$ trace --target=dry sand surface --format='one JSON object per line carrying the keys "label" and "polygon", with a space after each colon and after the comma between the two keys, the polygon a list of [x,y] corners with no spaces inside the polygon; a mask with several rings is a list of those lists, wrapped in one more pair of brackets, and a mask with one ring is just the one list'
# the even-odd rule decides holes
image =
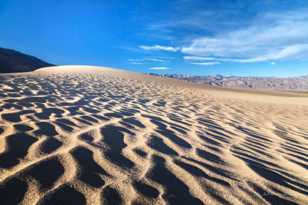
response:
{"label": "dry sand surface", "polygon": [[24,204],[73,205],[86,204],[183,204],[188,205],[201,204],[308,204],[308,98],[301,94],[251,93],[233,90],[213,89],[194,85],[179,81],[109,69],[90,67],[74,67],[47,68],[31,73],[0,75],[0,205]]}

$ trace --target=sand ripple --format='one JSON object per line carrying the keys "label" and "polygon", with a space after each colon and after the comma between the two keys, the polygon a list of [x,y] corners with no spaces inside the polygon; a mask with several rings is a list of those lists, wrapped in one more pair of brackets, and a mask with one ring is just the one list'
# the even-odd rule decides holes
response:
{"label": "sand ripple", "polygon": [[[308,204],[308,116],[308,106],[300,103],[292,103],[293,98],[276,96],[289,103],[271,103],[272,96],[240,93],[241,97],[233,97],[231,92],[195,87],[191,85],[170,80],[111,71],[100,72],[38,72],[25,74],[0,76],[0,204],[139,204],[304,204]],[[263,98],[262,102],[253,98]]]}

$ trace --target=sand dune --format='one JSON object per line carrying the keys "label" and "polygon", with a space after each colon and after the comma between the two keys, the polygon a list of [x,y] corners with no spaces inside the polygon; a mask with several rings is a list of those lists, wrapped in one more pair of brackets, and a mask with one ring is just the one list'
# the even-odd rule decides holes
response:
{"label": "sand dune", "polygon": [[69,66],[71,67],[47,68],[29,73],[0,75],[0,204],[42,204],[46,205],[81,204],[269,204],[308,204],[308,184],[308,97],[296,94],[254,93],[212,89],[179,81],[104,68]]}

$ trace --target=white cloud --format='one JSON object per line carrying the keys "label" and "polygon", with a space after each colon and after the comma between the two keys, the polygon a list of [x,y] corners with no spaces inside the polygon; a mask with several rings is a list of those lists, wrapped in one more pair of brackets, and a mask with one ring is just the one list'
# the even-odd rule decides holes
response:
{"label": "white cloud", "polygon": [[136,65],[139,65],[144,64],[144,61],[141,59],[128,59],[128,63]]}
{"label": "white cloud", "polygon": [[209,57],[195,56],[184,56],[184,58],[183,56],[184,60],[189,61],[210,61],[215,60],[217,59],[213,57]]}
{"label": "white cloud", "polygon": [[171,68],[168,67],[152,67],[148,69],[152,70],[167,70]]}
{"label": "white cloud", "polygon": [[207,66],[211,66],[215,65],[220,64],[220,59],[214,57],[210,57],[194,56],[185,56],[183,57],[185,61],[191,64],[196,65]]}
{"label": "white cloud", "polygon": [[198,63],[218,60],[220,62],[252,63],[259,62],[290,59],[307,58],[308,56],[308,18],[307,11],[296,11],[283,14],[267,14],[262,17],[257,18],[250,26],[237,30],[218,34],[212,37],[205,36],[193,39],[190,44],[181,48],[181,52],[192,56],[185,56],[184,59],[190,62]]}
{"label": "white cloud", "polygon": [[156,45],[150,46],[142,45],[138,47],[144,50],[151,51],[161,51],[176,52],[180,50],[180,48],[176,47],[168,46]]}
{"label": "white cloud", "polygon": [[212,61],[210,62],[193,62],[190,64],[196,65],[207,66],[211,66],[220,64],[221,63],[216,61]]}
{"label": "white cloud", "polygon": [[166,63],[170,62],[170,61],[175,58],[169,57],[151,57],[147,58],[142,58],[128,59],[128,62],[131,64],[143,64],[155,62],[156,63]]}

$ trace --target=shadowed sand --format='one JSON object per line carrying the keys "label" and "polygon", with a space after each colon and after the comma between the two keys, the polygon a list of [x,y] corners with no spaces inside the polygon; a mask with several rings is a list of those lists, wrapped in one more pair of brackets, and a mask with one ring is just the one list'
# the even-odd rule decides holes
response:
{"label": "shadowed sand", "polygon": [[46,68],[30,73],[0,75],[0,204],[48,204],[52,205],[75,204],[266,204],[308,204],[308,199],[308,98],[306,94],[290,93],[282,94],[216,89],[189,84],[184,82],[105,68],[69,66],[53,68]]}

